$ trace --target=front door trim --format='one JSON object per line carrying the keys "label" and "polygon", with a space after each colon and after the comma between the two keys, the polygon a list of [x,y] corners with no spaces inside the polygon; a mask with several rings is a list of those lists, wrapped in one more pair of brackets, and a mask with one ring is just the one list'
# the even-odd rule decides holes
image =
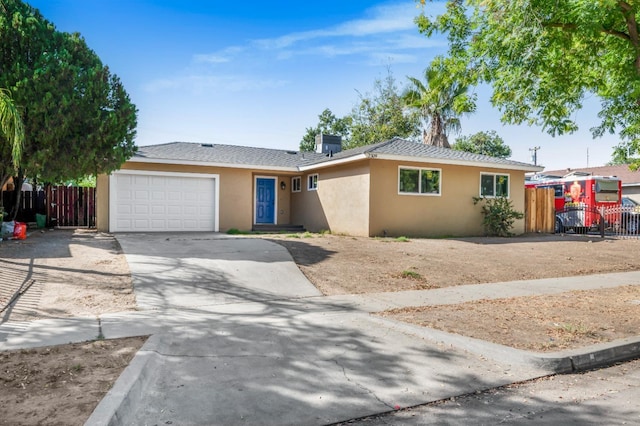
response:
{"label": "front door trim", "polygon": [[254,225],[259,223],[257,222],[258,216],[258,180],[261,179],[271,180],[273,184],[273,195],[274,199],[273,210],[273,223],[265,222],[260,222],[260,224],[272,224],[277,225],[277,210],[278,196],[276,184],[277,182],[277,177],[269,176],[265,176],[255,175],[254,178],[254,215],[253,221]]}

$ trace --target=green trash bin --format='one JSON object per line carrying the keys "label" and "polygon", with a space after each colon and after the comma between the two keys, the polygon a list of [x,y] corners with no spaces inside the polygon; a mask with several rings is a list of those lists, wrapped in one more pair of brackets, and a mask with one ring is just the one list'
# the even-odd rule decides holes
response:
{"label": "green trash bin", "polygon": [[46,215],[38,214],[36,214],[36,220],[37,228],[44,228],[46,225]]}

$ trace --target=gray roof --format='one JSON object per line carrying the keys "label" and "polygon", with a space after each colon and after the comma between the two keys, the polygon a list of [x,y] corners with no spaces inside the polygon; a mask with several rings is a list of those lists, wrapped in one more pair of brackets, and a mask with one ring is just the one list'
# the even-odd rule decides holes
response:
{"label": "gray roof", "polygon": [[382,156],[409,157],[419,160],[437,163],[468,163],[472,165],[480,163],[497,167],[538,170],[543,168],[526,163],[422,144],[399,138],[395,138],[384,142],[345,150],[330,156],[321,153],[292,151],[230,145],[176,142],[158,145],[142,146],[134,156],[131,161],[148,161],[161,160],[175,162],[183,161],[192,163],[225,164],[232,166],[254,166],[296,169],[302,167],[326,165],[334,161],[343,160],[362,155],[377,154]]}
{"label": "gray roof", "polygon": [[[526,163],[484,155],[471,153],[414,142],[399,138],[395,138],[384,142],[343,151],[330,158],[325,157],[318,160],[317,163],[339,159],[361,154],[378,154],[394,156],[413,157],[417,159],[433,161],[435,163],[441,161],[452,162],[450,161],[460,162],[493,164],[507,168],[514,167],[522,168],[525,167],[536,168],[536,166]],[[542,167],[537,167],[537,169],[542,169]]]}
{"label": "gray roof", "polygon": [[152,145],[139,147],[132,160],[161,160],[177,162],[182,161],[221,164],[288,168],[296,168],[302,165],[308,164],[321,158],[325,158],[325,155],[313,152],[301,152],[231,145],[181,142],[173,142],[168,144]]}

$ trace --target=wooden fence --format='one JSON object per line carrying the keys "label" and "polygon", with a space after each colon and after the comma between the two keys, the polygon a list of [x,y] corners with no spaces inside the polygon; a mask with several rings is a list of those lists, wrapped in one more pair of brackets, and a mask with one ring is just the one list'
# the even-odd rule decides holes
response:
{"label": "wooden fence", "polygon": [[[89,188],[58,186],[47,186],[43,191],[22,191],[21,200],[16,220],[24,222],[37,222],[37,215],[46,215],[46,226],[53,227],[83,227],[94,228],[96,224],[96,215],[95,211],[96,201],[96,188]],[[3,192],[3,203],[6,211],[10,209],[14,201],[12,192]]]}
{"label": "wooden fence", "polygon": [[555,227],[555,196],[553,188],[525,188],[525,232],[550,233],[554,233]]}

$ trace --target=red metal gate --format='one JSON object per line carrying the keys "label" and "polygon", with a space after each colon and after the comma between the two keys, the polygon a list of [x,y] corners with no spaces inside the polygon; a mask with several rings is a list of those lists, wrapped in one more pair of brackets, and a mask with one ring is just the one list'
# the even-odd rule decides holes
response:
{"label": "red metal gate", "polygon": [[92,228],[96,226],[96,216],[95,212],[96,198],[96,192],[95,188],[56,186],[47,186],[46,193],[47,226],[74,227],[85,227]]}

